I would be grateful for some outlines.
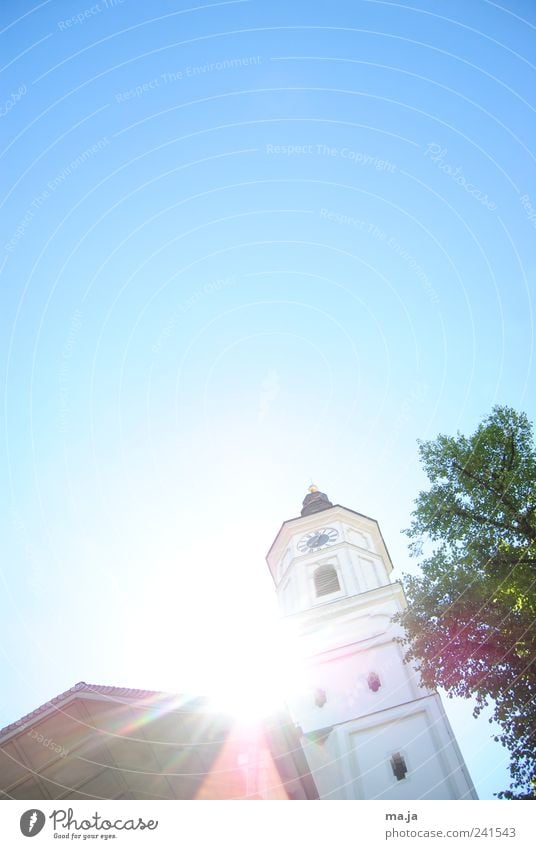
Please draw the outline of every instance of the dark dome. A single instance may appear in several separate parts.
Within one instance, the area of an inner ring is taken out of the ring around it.
[[[308,493],[303,501],[301,516],[309,515],[332,507],[333,505],[329,500],[326,494],[319,491],[315,486],[311,486]]]

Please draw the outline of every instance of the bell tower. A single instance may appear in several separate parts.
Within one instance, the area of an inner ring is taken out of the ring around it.
[[[396,639],[403,633],[391,618],[407,606],[401,583],[391,581],[392,563],[377,521],[340,505],[333,505],[325,494],[312,485],[304,500],[300,516],[284,522],[266,558],[275,583],[281,614],[288,619],[302,646],[306,669],[305,682],[289,697],[288,704],[293,720],[303,733],[302,744],[321,799],[470,799],[478,798],[437,692],[421,688],[418,673],[403,661],[402,649]]]

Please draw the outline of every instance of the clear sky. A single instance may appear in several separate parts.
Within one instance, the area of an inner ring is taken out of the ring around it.
[[[510,404],[536,418],[533,353],[536,202],[534,131],[536,6],[529,0],[428,0],[323,2],[241,2],[3,0],[0,9],[3,66],[0,117],[3,174],[0,311],[1,469],[0,725],[8,723],[78,681],[181,692],[207,688],[226,664],[252,666],[255,652],[267,651],[276,606],[264,557],[282,521],[297,514],[311,478],[336,502],[377,518],[396,566],[395,579],[412,568],[403,531],[424,478],[418,464],[416,439],[473,429],[495,403]],[[505,750],[489,741],[490,725],[470,719],[472,705],[445,703],[481,798],[505,787]]]

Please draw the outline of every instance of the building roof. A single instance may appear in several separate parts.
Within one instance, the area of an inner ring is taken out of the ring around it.
[[[163,692],[79,683],[0,730],[0,797],[28,799],[146,798],[161,799],[289,798],[310,799],[318,796],[301,747],[300,736],[285,709],[254,727],[243,728],[230,717],[212,710],[204,699],[179,696]]]
[[[192,711],[198,710],[203,701],[201,698],[184,700],[184,706],[181,707],[181,696],[164,692],[114,686],[89,684],[84,681],[80,681],[67,690],[59,694],[22,717],[0,729],[0,745],[5,737],[24,728],[52,710],[58,709],[62,703],[68,701],[82,692],[109,698],[117,703],[122,699],[130,701],[137,701],[149,699],[155,704],[173,701],[176,710]]]
[[[0,729],[0,745],[3,738],[12,733],[20,730],[51,710],[58,708],[61,703],[67,701],[81,691],[97,693],[104,696],[109,696],[115,699],[123,697],[138,698],[161,696],[165,694],[151,691],[102,685],[93,685],[82,681],[65,691],[59,694],[22,717]]]

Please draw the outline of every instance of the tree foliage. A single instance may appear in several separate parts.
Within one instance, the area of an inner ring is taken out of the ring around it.
[[[406,630],[406,660],[416,663],[426,687],[442,686],[449,695],[475,698],[475,717],[489,704],[501,731],[496,738],[509,750],[512,784],[497,795],[503,798],[535,798],[536,780],[536,454],[531,424],[525,415],[506,407],[495,407],[471,437],[439,435],[436,440],[420,443],[420,457],[431,488],[418,494],[408,534],[413,556],[422,556],[424,546],[432,551],[422,562],[422,576],[406,575],[404,581],[409,607],[399,618]]]

